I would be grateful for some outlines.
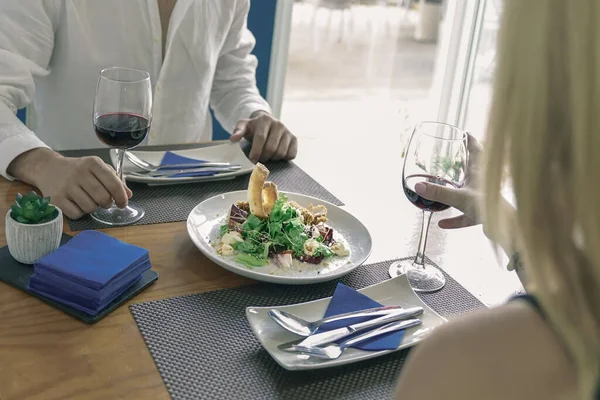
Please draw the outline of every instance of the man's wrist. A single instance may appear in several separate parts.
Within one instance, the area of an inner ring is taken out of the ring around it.
[[[7,173],[13,177],[23,182],[36,186],[38,186],[39,180],[42,174],[47,170],[47,166],[49,162],[62,158],[62,156],[50,149],[41,147],[33,149],[21,154],[14,159],[8,166]]]
[[[256,110],[250,115],[250,119],[253,119],[258,117],[262,115],[271,115],[270,113],[264,110]]]

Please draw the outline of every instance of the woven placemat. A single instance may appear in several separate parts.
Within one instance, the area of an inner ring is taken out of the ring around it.
[[[192,183],[162,186],[150,186],[138,183],[128,182],[128,185],[134,193],[133,201],[145,210],[145,216],[134,225],[142,225],[163,223],[185,221],[193,208],[201,202],[213,196],[228,192],[247,189],[250,174],[229,180],[199,183]],[[269,162],[265,164],[270,171],[269,179],[277,183],[279,190],[293,192],[312,196],[339,206],[343,203],[292,162]],[[96,222],[89,215],[77,220],[69,220],[69,227],[74,231],[108,228],[108,226]],[[97,155],[106,160],[109,153],[107,149],[87,151],[86,155]],[[83,155],[79,151],[77,155]]]
[[[389,278],[387,274],[391,261],[363,266],[340,280],[305,286],[288,286],[262,283],[246,287],[216,291],[137,304],[129,307],[168,390],[173,400],[194,399],[258,399],[262,400],[279,399],[344,399],[377,400],[390,398],[408,351],[401,351],[377,358],[349,365],[314,371],[288,371],[279,366],[262,347],[253,334],[245,315],[245,307],[283,305],[309,301],[331,296],[338,281],[357,289],[377,283]],[[420,295],[424,302],[445,317],[450,318],[485,306],[447,274],[447,284],[440,292]]]

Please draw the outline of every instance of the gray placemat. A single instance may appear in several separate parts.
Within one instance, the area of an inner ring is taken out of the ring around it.
[[[247,189],[250,174],[230,180],[200,183],[192,183],[162,186],[150,186],[138,183],[128,182],[128,185],[134,193],[133,201],[145,210],[145,216],[134,225],[141,225],[185,221],[193,208],[201,202],[213,196],[232,191]],[[279,189],[283,191],[294,192],[312,196],[339,206],[343,203],[292,162],[270,162],[265,164],[270,171],[269,180],[276,182]],[[105,228],[109,227],[94,221],[91,217],[86,216],[78,220],[68,220],[71,230],[78,231]],[[98,155],[106,161],[109,153],[107,149],[77,152],[77,155],[89,154]]]
[[[132,305],[130,309],[168,390],[173,400],[194,399],[258,399],[262,400],[281,399],[350,399],[365,400],[390,398],[408,351],[401,351],[377,358],[349,365],[314,371],[288,371],[279,366],[262,347],[253,334],[245,315],[246,306],[276,306],[309,301],[331,296],[338,281],[357,289],[377,283],[389,278],[387,272],[391,261],[363,266],[342,279],[321,284],[301,286],[288,286],[262,283],[246,287],[208,292]],[[485,306],[447,274],[447,284],[440,292],[420,295],[424,302],[445,317],[450,318]]]

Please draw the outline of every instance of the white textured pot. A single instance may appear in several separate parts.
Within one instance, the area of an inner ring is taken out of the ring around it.
[[[51,221],[41,224],[31,225],[18,222],[13,219],[10,214],[10,208],[6,215],[5,224],[6,238],[10,254],[16,260],[25,264],[33,264],[34,262],[57,249],[60,245],[63,229],[63,215],[61,210],[57,207],[59,213],[57,217]]]
[[[439,28],[441,21],[443,8],[441,4],[428,3],[421,0],[419,7],[418,21],[417,22],[414,35],[415,39],[419,41],[426,41],[428,42],[437,40],[439,32]]]

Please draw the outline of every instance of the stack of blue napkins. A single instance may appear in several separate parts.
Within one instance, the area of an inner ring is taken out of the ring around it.
[[[148,250],[122,242],[112,237],[97,231],[83,231],[58,249],[37,261],[34,266],[34,273],[31,277],[28,289],[39,294],[61,303],[93,315],[98,313],[140,279],[142,273],[151,267]]]

